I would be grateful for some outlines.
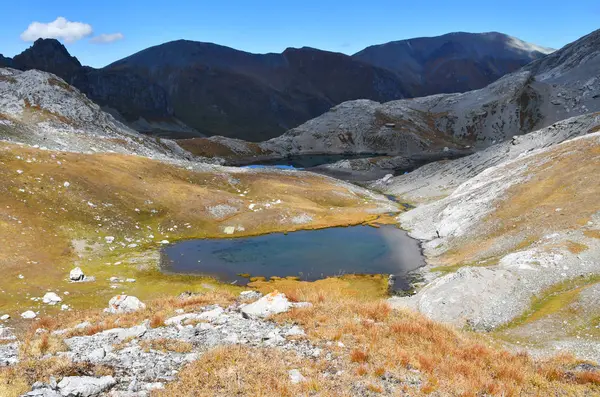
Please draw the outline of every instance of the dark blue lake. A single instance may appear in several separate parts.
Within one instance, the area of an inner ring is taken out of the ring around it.
[[[327,277],[348,274],[392,274],[396,276],[395,289],[399,290],[409,288],[407,273],[425,265],[418,242],[407,235],[405,231],[391,225],[384,225],[378,228],[367,226],[358,226],[294,232],[286,234],[277,233],[253,237],[218,239],[204,239],[179,242],[163,249],[162,254],[162,270],[169,273],[194,274],[212,276],[223,282],[235,282],[245,285],[249,280],[239,274],[268,277],[275,276],[281,277],[296,276],[303,280],[311,281]]]

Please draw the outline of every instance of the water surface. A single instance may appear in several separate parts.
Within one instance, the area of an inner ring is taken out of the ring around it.
[[[405,231],[389,224],[378,228],[367,226],[358,226],[294,232],[286,234],[277,233],[252,237],[217,239],[205,239],[185,241],[166,247],[162,252],[162,270],[169,273],[196,274],[212,276],[223,282],[234,282],[245,285],[249,279],[239,274],[247,274],[251,276],[278,277],[296,276],[303,280],[311,281],[327,277],[348,274],[392,274],[396,276],[395,289],[407,289],[409,285],[408,272],[424,265],[423,259],[418,242],[407,235]]]

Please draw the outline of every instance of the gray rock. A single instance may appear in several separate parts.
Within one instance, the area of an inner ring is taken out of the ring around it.
[[[290,382],[294,384],[296,384],[307,381],[306,380],[306,378],[302,375],[298,369],[293,369],[288,372],[289,374]]]
[[[65,377],[58,383],[58,387],[62,396],[65,397],[90,397],[97,396],[101,393],[106,391],[116,384],[115,379],[111,376],[106,376],[98,378],[97,377],[81,376],[74,376],[72,377]]]
[[[140,301],[137,297],[133,296],[123,295],[117,295],[109,300],[109,307],[105,311],[109,313],[118,314],[123,313],[127,313],[145,309],[146,305]]]

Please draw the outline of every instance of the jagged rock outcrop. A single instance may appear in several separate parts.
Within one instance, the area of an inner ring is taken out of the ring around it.
[[[15,56],[12,61],[12,67],[22,70],[28,70],[35,69],[54,74],[67,81],[80,72],[83,67],[77,58],[70,55],[66,48],[58,40],[40,38],[35,41],[32,47]]]
[[[537,46],[498,32],[476,33],[456,32],[434,37],[425,37],[396,41],[368,47],[352,56],[357,59],[396,73],[409,88],[413,97],[417,97],[441,93],[464,92],[482,88],[503,76],[525,65],[550,53],[555,50]]]
[[[58,150],[78,152],[115,152],[133,154],[173,161],[187,158],[186,152],[170,141],[156,139],[144,136],[117,121],[79,91],[57,76],[49,73],[33,70],[24,72],[14,69],[0,68],[0,139]]]

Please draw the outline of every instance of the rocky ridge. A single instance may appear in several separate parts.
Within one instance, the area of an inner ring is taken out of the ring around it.
[[[406,99],[382,103],[362,100],[346,102],[333,108],[327,113],[289,131],[283,135],[260,144],[261,148],[283,156],[314,153],[329,153],[359,152],[395,155],[408,155],[430,150],[440,150],[444,147],[463,148],[470,146],[485,148],[518,135],[522,135],[547,126],[564,119],[600,110],[600,97],[596,94],[600,89],[600,81],[596,76],[600,58],[599,41],[600,29],[580,39],[542,59],[538,60],[516,72],[505,76],[485,88],[460,94],[442,94],[412,99]]]
[[[481,87],[540,56],[545,50],[528,51],[523,49],[536,47],[497,33],[492,42],[519,41],[520,45],[481,45],[489,42],[489,34],[469,34],[467,40],[457,33],[427,40],[417,39],[412,41],[414,51],[408,55],[411,73],[400,74],[394,69],[360,53],[352,56],[310,48],[289,48],[279,54],[253,54],[210,43],[179,40],[148,48],[100,69],[85,67],[56,40],[39,38],[31,48],[12,58],[0,58],[0,66],[8,66],[23,70],[38,69],[56,74],[83,92],[119,120],[140,131],[170,138],[191,138],[206,135],[221,135],[253,141],[268,139],[323,113],[343,101],[365,98],[378,101],[385,101],[434,93],[462,91]],[[434,81],[432,73],[440,78],[425,90],[423,81]],[[457,73],[457,80],[439,77]],[[488,51],[472,51],[473,46]],[[388,47],[377,47],[386,53]]]

